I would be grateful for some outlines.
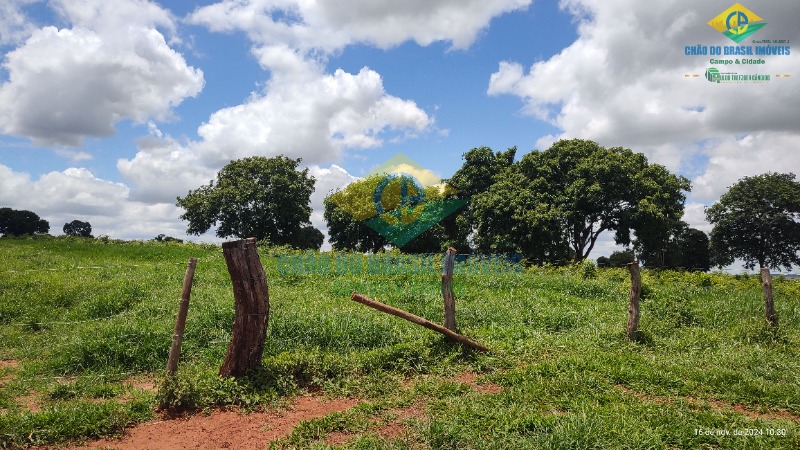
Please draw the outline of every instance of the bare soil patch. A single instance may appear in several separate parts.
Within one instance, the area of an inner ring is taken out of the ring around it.
[[[152,450],[174,450],[181,449],[216,450],[220,449],[263,450],[270,442],[288,435],[294,426],[302,421],[321,417],[334,412],[348,409],[356,405],[359,401],[355,399],[327,399],[317,396],[300,396],[283,412],[259,412],[244,414],[234,411],[216,411],[206,415],[200,414],[188,417],[175,419],[164,419],[141,424],[127,431],[124,436],[118,439],[104,439],[69,448],[71,450],[96,450],[100,449],[131,450],[147,449]]]
[[[705,404],[709,405],[716,409],[732,409],[738,413],[754,419],[767,419],[771,420],[778,419],[793,421],[800,424],[800,415],[787,411],[768,409],[768,413],[754,410],[742,404],[736,403],[730,403],[714,399],[699,399],[692,397],[678,397],[676,398],[643,394],[622,385],[615,385],[616,388],[643,401],[646,401],[658,404],[667,404],[674,403],[676,399],[681,399],[694,406],[702,406]]]
[[[19,361],[13,360],[0,360],[0,371],[3,372],[8,369],[13,370],[19,365]],[[0,383],[4,383],[11,380],[15,374],[10,373],[0,377]]]
[[[452,379],[453,381],[469,385],[473,389],[478,392],[489,394],[494,394],[502,392],[503,388],[497,384],[489,383],[478,383],[477,379],[478,375],[471,372],[465,372]]]
[[[391,410],[391,415],[395,417],[390,421],[380,420],[372,420],[370,428],[368,431],[388,440],[400,438],[408,437],[409,433],[408,421],[425,417],[425,402],[418,401],[413,404],[404,408],[398,408]],[[334,446],[339,446],[344,444],[349,441],[357,435],[356,433],[342,432],[338,431],[327,434],[324,440],[327,445]]]

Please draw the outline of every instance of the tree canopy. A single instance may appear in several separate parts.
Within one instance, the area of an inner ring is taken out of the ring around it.
[[[684,221],[678,221],[665,240],[652,240],[637,239],[634,243],[634,247],[641,262],[648,267],[707,271],[711,268],[709,238],[703,231],[690,227]]]
[[[50,228],[49,223],[45,220],[40,218],[36,213],[26,210],[16,210],[6,207],[0,209],[0,234],[7,236],[18,236],[30,234],[41,234],[48,233]]]
[[[324,234],[319,230],[311,225],[305,225],[300,231],[300,235],[299,240],[296,245],[299,249],[310,250],[319,250],[324,242]]]
[[[792,265],[800,265],[800,182],[794,181],[795,177],[794,173],[767,173],[761,175],[742,178],[727,191],[716,203],[706,210],[706,218],[714,227],[711,233],[711,243],[712,253],[715,263],[721,266],[733,263],[735,259],[743,259],[746,268],[753,269],[756,265],[776,269],[782,267],[790,269]]]
[[[449,187],[445,198],[465,200],[468,202],[464,208],[444,219],[441,223],[444,230],[444,239],[446,246],[451,246],[464,251],[470,250],[470,239],[475,233],[477,228],[472,201],[474,196],[487,191],[494,184],[496,176],[504,171],[513,164],[517,148],[512,147],[503,152],[495,152],[490,148],[485,146],[471,149],[462,155],[464,162],[451,178],[445,181]]]
[[[310,196],[314,189],[315,179],[308,174],[308,169],[296,170],[302,160],[279,156],[270,158],[262,157],[252,157],[231,161],[218,172],[216,180],[191,191],[184,197],[177,197],[177,205],[186,211],[180,218],[189,222],[187,233],[198,235],[217,225],[216,235],[220,237],[229,237],[266,239],[273,244],[298,246],[303,240],[302,228],[310,224]]]
[[[90,223],[78,220],[74,220],[64,224],[63,229],[64,234],[70,236],[88,237],[92,237],[92,228]]]
[[[473,197],[479,245],[483,250],[500,251],[519,250],[531,258],[555,262],[568,258],[578,263],[588,257],[601,233],[613,230],[617,244],[627,245],[631,243],[631,231],[639,238],[650,237],[653,241],[667,239],[670,230],[683,214],[684,192],[690,189],[689,180],[671,173],[661,165],[649,163],[644,155],[621,148],[605,148],[592,141],[573,139],[559,141],[547,150],[528,153],[519,161],[495,177],[495,181],[488,190]]]
[[[324,217],[328,225],[328,231],[333,248],[337,250],[353,250],[363,252],[376,252],[388,245],[392,245],[406,252],[420,253],[437,252],[442,248],[444,229],[438,222],[445,213],[442,206],[443,195],[435,185],[426,188],[416,185],[410,177],[375,174],[356,181],[344,188],[331,193],[324,201]],[[376,198],[376,191],[381,193]]]

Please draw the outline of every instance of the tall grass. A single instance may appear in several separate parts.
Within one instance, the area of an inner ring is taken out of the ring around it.
[[[776,307],[782,323],[777,332],[765,326],[758,277],[645,271],[639,343],[624,339],[629,277],[622,269],[534,268],[523,271],[461,271],[455,278],[457,323],[461,332],[493,349],[487,354],[473,353],[417,326],[349,301],[353,290],[434,321],[443,320],[437,258],[432,257],[430,271],[386,270],[379,273],[352,270],[323,272],[287,270],[274,250],[261,249],[269,284],[271,311],[262,367],[240,381],[215,376],[229,343],[233,314],[233,295],[220,248],[212,246],[62,239],[0,239],[0,360],[20,361],[0,368],[0,448],[66,441],[118,433],[126,426],[149,418],[158,404],[178,410],[225,406],[258,408],[282,401],[288,394],[307,389],[366,398],[374,405],[424,401],[426,415],[411,428],[415,446],[427,448],[799,448],[798,422],[778,417],[776,410],[800,415],[800,282],[775,278]],[[186,262],[190,256],[198,259],[178,377],[163,377]],[[449,377],[466,370],[478,372],[505,388],[499,395],[474,392],[443,383],[409,388],[403,381],[423,377]],[[401,448],[406,444],[370,434],[361,410],[348,414],[345,427],[336,416],[322,421],[331,431],[344,427],[360,435],[347,444],[355,448]],[[278,446],[320,446],[325,433],[309,434],[306,426]],[[785,436],[750,437],[715,435],[716,430],[784,430]],[[132,387],[131,378],[164,379],[157,394]],[[728,404],[767,414],[761,417],[741,413]]]

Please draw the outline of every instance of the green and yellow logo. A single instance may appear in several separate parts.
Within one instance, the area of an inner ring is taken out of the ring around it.
[[[706,79],[711,82],[714,82],[719,83],[721,78],[719,70],[715,68],[708,68],[705,73]]]
[[[383,236],[390,242],[401,247],[420,234],[465,205],[467,200],[445,200],[445,195],[453,191],[451,187],[441,184],[439,178],[432,172],[420,166],[402,154],[398,154],[359,180],[350,184],[344,189],[333,194],[331,200],[339,207]]]
[[[708,22],[708,25],[726,36],[737,43],[739,43],[766,25],[762,18],[757,15],[739,3],[735,4],[718,15]]]

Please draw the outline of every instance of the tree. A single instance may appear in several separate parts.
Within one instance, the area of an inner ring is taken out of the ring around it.
[[[497,177],[497,181],[485,192],[473,196],[473,203],[476,225],[475,241],[478,251],[484,253],[509,253],[520,252],[531,262],[561,264],[572,256],[557,212],[539,198],[537,189],[516,165]]]
[[[632,262],[636,259],[633,250],[627,249],[625,250],[612,252],[608,259],[608,263],[609,267],[624,267],[628,264]]]
[[[310,225],[306,225],[301,229],[299,241],[296,243],[297,248],[305,250],[319,250],[324,242],[324,234],[318,229]]]
[[[467,205],[456,213],[449,216],[442,221],[445,233],[444,237],[445,245],[465,250],[469,249],[469,236],[475,232],[477,225],[474,215],[474,207],[471,203],[474,196],[487,191],[494,184],[496,176],[504,171],[513,164],[517,148],[512,147],[503,152],[493,152],[491,148],[485,147],[474,148],[463,154],[464,165],[449,179],[445,181],[449,188],[446,195],[446,199],[459,199],[468,201]]]
[[[208,184],[189,192],[187,197],[177,197],[177,205],[186,211],[180,218],[189,222],[187,233],[199,235],[218,224],[216,234],[221,238],[233,236],[240,238],[254,237],[259,240],[266,239],[276,245],[297,245],[301,240],[301,229],[308,224],[311,211],[309,200],[314,188],[315,179],[308,174],[308,169],[296,170],[301,161],[282,156],[270,157],[253,157],[232,161],[222,168],[217,175],[216,184],[213,180]]]
[[[645,155],[621,148],[605,148],[592,141],[574,139],[558,141],[546,151],[535,151],[524,155],[522,159],[497,176],[488,191],[474,196],[479,238],[483,246],[515,247],[531,256],[531,251],[554,263],[567,256],[577,263],[588,257],[601,233],[613,230],[617,244],[630,245],[632,231],[640,239],[652,234],[652,240],[664,240],[672,226],[683,214],[684,191],[690,190],[689,179],[672,174],[661,165],[648,163]]]
[[[373,212],[368,208],[374,208],[371,204],[367,204],[361,197],[366,197],[371,193],[372,185],[370,181],[365,178],[350,184],[347,190],[338,190],[327,196],[324,200],[324,218],[328,226],[329,241],[335,250],[351,250],[361,252],[377,252],[389,243],[387,239],[365,224],[365,218],[370,216]],[[363,207],[363,214],[354,214],[338,204],[334,199],[337,194],[344,195],[352,192],[360,195],[354,195],[345,201],[357,208]]]
[[[0,234],[7,236],[18,236],[30,234],[44,234],[49,232],[49,224],[46,220],[42,219],[36,214],[30,211],[24,210],[16,210],[6,207],[0,209]]]
[[[706,210],[706,218],[714,226],[711,233],[711,247],[715,263],[721,266],[731,264],[736,259],[742,259],[746,268],[751,269],[757,266],[775,269],[783,267],[789,270],[792,265],[800,265],[800,182],[794,181],[795,177],[793,173],[768,173],[760,175],[742,178],[720,197],[719,201]]]
[[[676,237],[674,246],[676,255],[674,255],[673,260],[669,261],[669,267],[674,268],[680,268],[692,271],[708,271],[711,267],[710,241],[708,235],[702,231],[694,228],[687,227]]]
[[[356,181],[344,188],[331,193],[324,201],[324,217],[328,225],[328,231],[332,247],[337,250],[352,250],[362,252],[376,252],[388,245],[393,245],[408,253],[420,253],[439,252],[443,245],[444,228],[439,223],[441,209],[437,209],[437,203],[445,198],[435,185],[424,188],[407,184],[404,199],[401,188],[403,177],[389,178],[383,174],[375,174]],[[407,232],[414,237],[407,241],[390,240],[394,232],[402,233]],[[387,183],[381,191],[380,204],[383,211],[379,214],[375,193],[382,183]],[[379,234],[380,225],[388,225]],[[412,183],[412,179],[406,177],[405,182]],[[411,204],[403,204],[408,200]]]
[[[183,243],[183,240],[163,234],[158,234],[154,239],[155,241],[160,242],[170,242]]]
[[[650,232],[647,236],[651,237],[650,240],[637,238],[634,242],[634,247],[639,259],[645,266],[661,268],[708,271],[710,267],[710,250],[708,236],[703,231],[690,227],[684,221],[677,221],[676,225],[669,232],[666,239],[652,239],[653,235],[658,235],[659,232]]]
[[[90,222],[85,222],[78,220],[74,220],[64,224],[63,229],[64,234],[68,236],[91,237],[92,228]]]

